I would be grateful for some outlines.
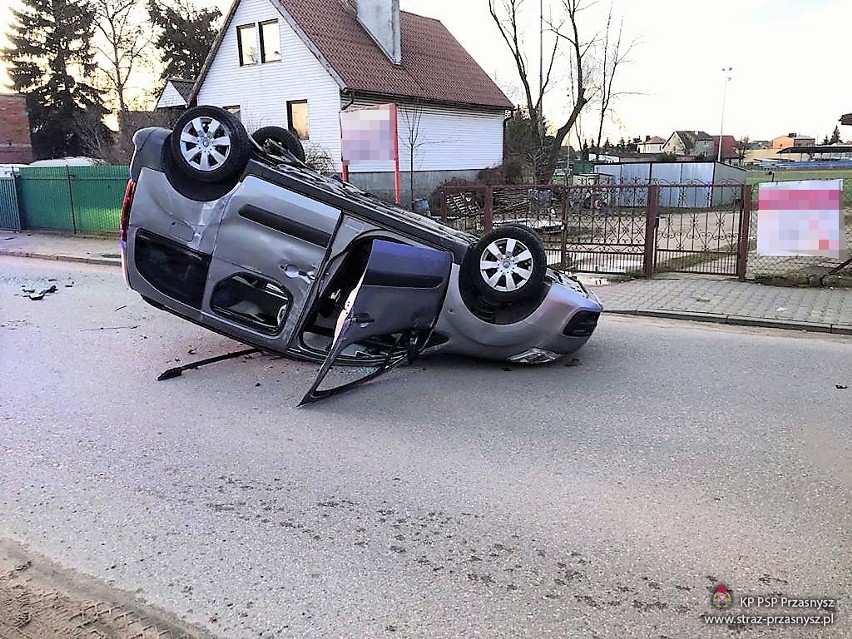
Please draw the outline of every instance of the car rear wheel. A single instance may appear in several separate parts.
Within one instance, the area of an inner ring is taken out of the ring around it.
[[[170,149],[176,165],[181,172],[192,179],[204,182],[219,182],[228,180],[242,172],[246,165],[249,154],[249,142],[247,133],[240,122],[226,110],[212,106],[199,106],[188,110],[177,120],[171,136]]]
[[[265,149],[270,150],[274,153],[276,152],[275,146],[279,146],[288,151],[300,161],[304,163],[306,156],[305,151],[299,139],[291,132],[283,127],[273,126],[267,126],[259,129],[252,134],[252,137],[256,143]]]
[[[515,302],[532,298],[540,294],[545,284],[546,256],[542,242],[536,234],[524,226],[506,225],[495,229],[483,236],[472,250],[472,258],[467,261],[467,275],[484,298],[496,302]]]

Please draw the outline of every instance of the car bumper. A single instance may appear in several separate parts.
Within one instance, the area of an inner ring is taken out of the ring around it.
[[[474,316],[464,304],[458,285],[458,267],[454,266],[444,307],[434,330],[447,338],[445,342],[427,351],[459,354],[489,359],[506,360],[523,355],[532,349],[539,349],[560,355],[573,353],[586,343],[594,329],[588,330],[591,318],[596,325],[597,316],[602,312],[602,306],[595,296],[575,281],[560,276],[552,277],[547,294],[538,308],[525,319],[512,324],[498,325],[488,323]],[[587,331],[571,331],[580,323],[585,318]],[[530,361],[537,360],[532,353]]]

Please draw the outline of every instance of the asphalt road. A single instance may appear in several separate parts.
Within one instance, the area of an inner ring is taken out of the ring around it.
[[[92,575],[226,637],[721,637],[733,631],[704,624],[712,589],[723,582],[738,596],[778,594],[839,599],[834,625],[823,629],[750,627],[746,637],[849,637],[852,584],[852,391],[835,385],[852,386],[852,339],[605,316],[577,366],[519,367],[461,360],[424,360],[353,392],[303,409],[294,408],[317,370],[312,364],[260,356],[217,364],[165,382],[155,380],[165,368],[236,348],[235,344],[149,307],[127,290],[115,268],[0,258],[0,536],[13,538],[73,569]],[[20,295],[21,286],[44,283],[55,277],[58,291],[34,302]]]

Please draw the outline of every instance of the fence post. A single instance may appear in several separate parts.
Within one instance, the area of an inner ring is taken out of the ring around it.
[[[68,186],[69,200],[71,211],[71,216],[73,232],[75,234],[77,234],[77,224],[75,206],[73,193],[72,174],[71,176],[70,166],[66,165],[67,180]]]
[[[440,202],[440,206],[439,213],[442,224],[446,224],[447,220],[447,205],[446,201],[447,197],[447,193],[443,187],[439,190]]]
[[[656,229],[658,213],[659,185],[651,184],[648,187],[648,199],[646,211],[646,221],[643,271],[644,277],[649,278],[653,277],[655,251]]]
[[[484,210],[483,224],[484,232],[487,233],[492,230],[493,222],[493,185],[488,185],[486,188]]]
[[[752,206],[752,186],[745,184],[742,187],[742,204],[737,251],[736,271],[739,281],[744,281],[746,277],[749,244],[750,221]]]
[[[568,270],[567,244],[568,222],[569,224],[568,213],[569,209],[568,202],[569,193],[567,185],[559,189],[562,196],[561,207],[561,213],[562,223],[560,249],[560,267],[563,272]]]

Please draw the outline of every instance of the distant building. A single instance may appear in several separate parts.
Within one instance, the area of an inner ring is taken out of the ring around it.
[[[772,140],[772,149],[778,150],[794,146],[811,146],[816,144],[816,139],[812,137],[800,135],[796,133],[790,133],[786,135],[777,137]]]
[[[659,136],[651,136],[643,142],[638,143],[637,145],[639,153],[646,154],[659,154],[663,152],[663,147],[667,141]]]
[[[844,125],[852,126],[852,113],[848,113],[841,116],[840,121],[841,124]]]
[[[694,131],[680,130],[672,133],[662,148],[663,152],[678,156],[687,156],[691,158],[698,158],[702,157],[710,159],[715,155],[716,148],[714,139],[710,135],[703,131]]]
[[[33,158],[29,119],[25,96],[18,94],[0,94],[0,164],[29,164]]]
[[[727,161],[739,159],[738,144],[735,138],[730,135],[721,135],[721,161]],[[714,158],[719,157],[718,152],[718,148],[720,136],[713,136],[714,147]]]

